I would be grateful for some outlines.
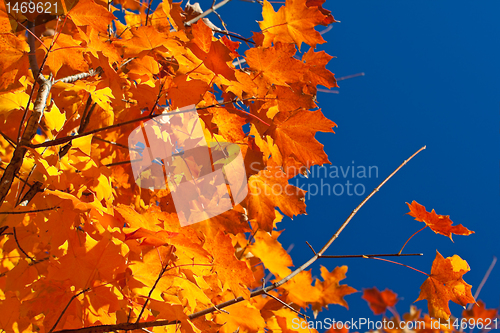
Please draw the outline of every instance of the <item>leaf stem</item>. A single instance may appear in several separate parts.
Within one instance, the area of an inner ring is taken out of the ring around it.
[[[409,239],[405,242],[403,246],[398,253],[399,254],[401,254],[404,248],[409,241],[410,239],[423,230],[427,227],[427,225],[425,226],[419,230],[409,237]]]
[[[420,253],[404,254],[396,253],[398,254],[377,254],[357,255],[323,255],[319,257],[322,258],[328,258],[332,259],[343,258],[364,258],[379,257],[383,257],[383,256],[387,257],[398,256],[396,257],[405,256],[421,256],[424,254]]]
[[[409,268],[425,275],[429,277],[430,275],[426,273],[408,265],[404,264],[389,260],[381,258],[375,257],[367,257],[367,259],[372,259],[384,261],[395,264],[403,266]]]

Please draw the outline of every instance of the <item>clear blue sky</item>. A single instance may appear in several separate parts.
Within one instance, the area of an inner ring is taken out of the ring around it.
[[[389,0],[379,1],[327,1],[326,6],[340,22],[322,37],[328,42],[316,48],[336,57],[327,67],[339,77],[365,71],[366,76],[339,82],[340,94],[318,93],[319,104],[326,116],[337,123],[336,134],[318,134],[317,138],[323,144],[333,166],[345,168],[353,166],[378,167],[378,178],[341,177],[336,179],[316,177],[294,179],[305,189],[312,183],[344,186],[344,195],[328,194],[312,196],[306,201],[308,215],[286,220],[279,227],[287,229],[280,238],[286,248],[293,244],[291,255],[297,266],[309,259],[312,254],[305,241],[319,249],[365,196],[346,195],[346,182],[359,185],[358,192],[364,187],[367,194],[408,157],[425,144],[428,148],[408,164],[365,205],[329,250],[327,254],[397,253],[408,237],[424,225],[406,214],[408,209],[405,203],[414,200],[440,214],[448,215],[457,224],[462,224],[477,233],[467,237],[454,235],[454,242],[427,229],[412,239],[405,249],[406,253],[422,252],[425,256],[401,258],[397,260],[429,273],[437,250],[445,257],[457,254],[469,263],[472,270],[463,277],[476,291],[494,256],[500,257],[499,235],[500,167],[499,113],[500,97],[500,26],[498,22],[500,3],[496,1],[451,1],[417,2]],[[402,315],[419,295],[419,288],[426,277],[410,269],[381,261],[358,259],[326,259],[313,266],[313,276],[319,276],[319,263],[331,270],[338,265],[348,265],[347,279],[342,282],[359,290],[376,286],[381,290],[389,287],[401,298],[395,309]],[[252,31],[259,31],[258,21],[262,20],[260,4],[234,0],[218,11],[231,31],[250,37]],[[319,316],[343,320],[362,318],[381,319],[370,311],[358,292],[346,297],[350,310],[334,305]],[[500,298],[500,263],[493,271],[480,296],[489,308],[498,307]],[[453,315],[460,317],[462,308],[450,302]],[[202,9],[210,7],[213,0],[201,0]],[[427,313],[426,300],[415,304]],[[217,25],[221,25],[213,13],[209,18]]]
[[[472,286],[474,294],[494,255],[500,257],[499,241],[500,229],[499,207],[500,195],[499,115],[500,93],[500,26],[498,22],[500,3],[493,1],[470,2],[460,1],[411,2],[407,1],[327,1],[325,6],[340,22],[322,37],[328,42],[316,48],[337,57],[327,67],[339,77],[365,71],[366,76],[339,82],[340,94],[318,93],[319,104],[326,116],[337,123],[336,134],[321,134],[316,136],[323,144],[332,164],[338,167],[359,166],[378,166],[379,178],[363,179],[350,177],[337,179],[298,179],[299,184],[320,183],[345,184],[347,180],[354,184],[363,184],[367,193],[374,188],[405,159],[425,144],[428,148],[408,164],[366,204],[329,250],[329,254],[393,253],[398,251],[409,236],[424,225],[406,214],[408,209],[405,203],[413,200],[444,215],[476,232],[470,236],[454,236],[454,242],[427,229],[411,240],[404,252],[423,252],[423,257],[398,258],[402,262],[429,273],[437,249],[445,258],[456,253],[469,263],[471,270],[463,279]],[[317,248],[321,247],[363,198],[349,195],[310,196],[307,202],[308,215],[286,220],[279,227],[287,229],[280,238],[286,248],[294,243],[291,255],[296,265],[300,265],[311,256],[306,240]],[[404,314],[419,294],[419,287],[426,277],[407,268],[379,261],[358,259],[326,259],[319,262],[330,270],[339,265],[349,265],[346,283],[359,290],[376,286],[380,289],[391,288],[401,298],[395,309]],[[259,31],[256,20],[262,20],[259,5],[240,1],[232,1],[219,11],[230,30],[250,37],[249,30]],[[344,320],[366,316],[374,321],[382,317],[373,315],[358,293],[346,297],[351,311],[333,305],[321,315]],[[479,298],[490,308],[500,306],[500,264],[495,267]],[[450,305],[453,314],[460,317],[462,308],[457,305]],[[426,300],[415,304],[427,313]],[[319,264],[313,267],[313,275],[319,276]],[[212,1],[201,1],[202,6],[208,7]],[[213,22],[218,23],[216,16],[210,16]]]

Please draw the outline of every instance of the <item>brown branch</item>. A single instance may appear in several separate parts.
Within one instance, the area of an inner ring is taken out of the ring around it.
[[[27,30],[28,34],[28,43],[30,50],[28,56],[28,58],[33,77],[35,81],[33,84],[29,98],[21,120],[18,132],[17,141],[18,143],[21,139],[23,125],[26,119],[28,113],[30,102],[31,102],[39,74],[41,71],[38,65],[36,54],[35,38],[37,38],[35,34],[34,35],[35,27],[34,22],[28,20],[27,27],[22,26]],[[45,47],[45,46],[42,42],[41,44]]]
[[[34,22],[30,21],[27,22],[28,38],[28,43],[30,50],[29,55],[28,53],[28,58],[33,77],[35,80],[38,78],[39,68],[35,52],[36,52],[35,41],[36,35],[34,34],[35,32],[35,26]]]
[[[192,19],[184,24],[185,26],[189,26],[213,12],[226,4],[232,0],[223,0],[218,4],[210,8],[196,17]]]
[[[264,294],[277,301],[287,308],[308,320],[309,316],[306,315],[295,309],[288,304],[283,301],[275,296],[266,292],[264,292]],[[261,279],[263,280],[263,284],[262,288],[265,289],[265,279]]]
[[[323,247],[320,251],[305,263],[283,279],[274,283],[267,287],[261,288],[250,293],[250,298],[265,294],[270,291],[279,287],[307,268],[319,258],[323,255],[323,254],[336,239],[360,208],[391,178],[406,164],[415,156],[427,147],[424,146],[407,159],[365,198],[352,212],[337,231]],[[149,327],[165,326],[179,323],[179,321],[157,320],[158,321],[129,323],[124,323],[113,325],[103,325],[93,326],[77,329],[60,330],[54,333],[101,333],[122,330],[134,330]],[[231,305],[244,301],[244,297],[241,296],[236,298],[194,313],[187,317],[191,320],[198,318],[210,313],[214,312]],[[376,257],[366,257],[372,259]],[[380,261],[385,259],[378,258]]]
[[[255,45],[256,43],[248,38],[243,37],[231,32],[225,31],[218,29],[211,29],[215,32],[218,33],[235,38],[251,44]]]
[[[59,206],[56,206],[52,207],[41,209],[32,210],[22,211],[1,212],[0,213],[1,214],[7,214],[5,215],[11,214],[15,215],[17,214],[22,215],[20,214],[34,213],[46,211],[48,211],[60,208]]]
[[[149,25],[148,24],[148,20],[150,13],[151,7],[151,3],[152,5],[153,0],[149,0],[148,6],[147,9],[146,17],[145,26]]]
[[[4,133],[1,131],[0,130],[0,135],[2,135],[7,142],[14,148],[16,147],[16,144],[14,140],[13,140]]]
[[[18,205],[25,206],[31,201],[36,194],[43,191],[43,183],[39,182],[40,181],[35,181],[30,187],[30,188],[22,198],[16,202],[16,206]],[[23,184],[22,190],[21,188],[20,195],[24,190],[25,186],[28,184],[27,181]],[[33,167],[28,176],[27,178],[28,180],[34,169]]]
[[[46,147],[54,146],[69,142],[75,139],[83,137],[89,135],[116,128],[130,124],[146,120],[152,119],[159,116],[166,115],[164,114],[158,114],[150,116],[146,116],[116,124],[101,128],[97,129],[84,133],[52,140],[51,141],[47,141],[43,143],[33,145],[28,143],[27,147],[35,148]],[[191,111],[180,111],[178,112],[173,112],[168,114],[173,114],[189,112]]]
[[[60,145],[85,136],[116,128],[130,124],[151,119],[161,116],[170,115],[180,114],[182,113],[191,112],[191,109],[186,111],[179,111],[149,115],[135,119],[116,124],[101,128],[90,131],[85,133],[72,136],[69,136],[44,142],[39,144],[25,144],[25,147],[35,148],[55,146]],[[233,103],[237,100],[236,99],[208,106],[197,108],[197,110],[201,110],[206,109],[213,107],[218,107],[227,104]],[[254,98],[243,99],[246,100],[252,100],[256,98]]]
[[[41,74],[39,78],[40,85],[35,102],[33,111],[28,120],[19,144],[14,151],[12,158],[5,170],[0,181],[0,206],[1,206],[11,187],[15,176],[19,171],[23,162],[24,157],[27,151],[27,146],[29,146],[32,139],[35,135],[44,112],[49,94],[52,84],[51,77],[45,79]]]
[[[319,257],[322,258],[328,258],[332,259],[343,258],[362,258],[381,257],[390,257],[397,256],[395,257],[406,256],[420,256],[424,255],[421,253],[405,254],[401,254],[398,253],[394,254],[377,254],[357,255],[323,255]]]

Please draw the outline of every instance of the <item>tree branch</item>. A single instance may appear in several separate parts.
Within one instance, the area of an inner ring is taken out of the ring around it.
[[[191,112],[191,110],[187,111],[179,111],[164,113],[149,115],[135,119],[116,124],[101,128],[97,129],[73,136],[69,136],[44,142],[39,144],[25,144],[25,147],[35,148],[55,146],[63,144],[71,141],[78,138],[104,131],[111,129],[118,128],[130,124],[155,118],[160,116],[180,114],[182,113]],[[217,107],[235,102],[234,98],[233,100],[228,101],[213,105],[197,108],[197,110],[201,110],[206,109],[213,107]],[[255,98],[244,99],[246,100],[255,99]]]
[[[38,126],[43,115],[49,93],[52,86],[51,76],[46,80],[41,74],[39,78],[40,85],[35,102],[33,111],[28,119],[27,124],[20,141],[19,144],[14,151],[12,158],[5,170],[0,181],[0,206],[1,206],[11,187],[15,176],[19,171],[22,165],[24,157],[32,139],[35,136]]]
[[[323,254],[338,237],[343,230],[349,223],[353,217],[362,206],[391,178],[406,164],[415,156],[427,147],[424,146],[407,159],[365,198],[352,212],[337,231],[323,247],[320,251],[316,253],[313,257],[290,274],[281,280],[274,283],[267,287],[261,288],[255,291],[251,292],[250,297],[251,298],[264,294],[284,284],[303,271],[323,255]],[[120,330],[134,330],[149,327],[165,326],[179,323],[179,321],[160,320],[156,321],[129,323],[124,323],[113,325],[103,325],[93,326],[77,329],[71,329],[58,331],[53,333],[99,333],[110,332]],[[205,315],[245,300],[245,298],[241,296],[236,298],[194,313],[187,317],[192,320]]]
[[[223,0],[218,4],[210,8],[196,17],[187,22],[185,22],[185,26],[189,26],[201,19],[205,17],[211,13],[215,11],[226,4],[232,0]]]
[[[90,69],[89,72],[75,74],[57,80],[53,83],[61,82],[66,83],[72,83],[77,81],[83,79],[97,75],[102,75],[103,71],[101,67],[98,67],[96,70]]]

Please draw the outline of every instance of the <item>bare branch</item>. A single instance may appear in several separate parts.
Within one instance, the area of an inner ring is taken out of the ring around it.
[[[223,1],[207,10],[196,17],[187,22],[185,22],[185,26],[189,26],[201,19],[205,17],[211,13],[215,11],[226,4],[232,0],[223,0]]]
[[[356,255],[323,255],[319,257],[322,258],[328,258],[332,259],[343,258],[361,258],[382,257],[387,257],[414,256],[421,256],[424,254],[420,253],[406,254],[401,254],[398,253],[394,254],[376,254]]]
[[[266,292],[264,292],[264,294],[277,301],[287,308],[308,320],[309,316],[306,315],[295,309],[288,304],[283,301],[275,296]],[[262,288],[265,289],[265,279],[261,279],[263,280],[263,283]]]

